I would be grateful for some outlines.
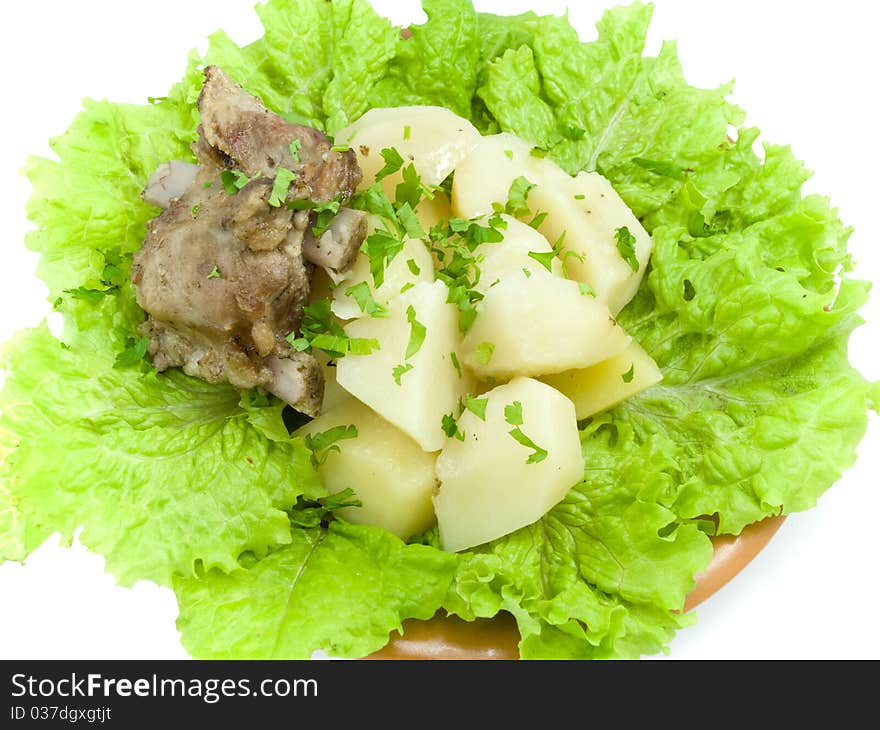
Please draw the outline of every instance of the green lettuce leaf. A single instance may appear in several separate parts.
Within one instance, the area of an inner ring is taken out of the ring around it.
[[[238,557],[246,551],[258,556],[290,540],[288,511],[302,494],[313,498],[325,493],[311,464],[311,455],[300,439],[273,440],[252,425],[252,419],[266,421],[267,415],[240,408],[240,394],[231,387],[216,387],[174,372],[162,376],[132,368],[117,369],[82,347],[66,348],[43,327],[29,334],[9,355],[0,430],[3,442],[17,445],[4,462],[1,481],[14,497],[19,515],[43,532],[59,532],[67,542],[81,525],[80,541],[106,557],[108,567],[124,585],[146,578],[168,585],[173,574],[192,574],[197,564],[207,568],[236,569]]]
[[[429,619],[438,610],[455,569],[455,556],[421,545],[406,545],[385,530],[333,521],[328,528],[293,529],[290,544],[247,568],[228,574],[214,571],[203,577],[177,577],[174,585],[180,605],[179,627],[185,647],[194,657],[224,659],[304,659],[320,648],[334,657],[359,657],[378,650],[387,643],[391,630],[401,630],[405,618]]]
[[[412,26],[409,30],[411,37],[401,44],[398,54],[388,66],[386,77],[376,87],[370,106],[434,105],[443,106],[466,118],[471,117],[471,103],[475,88],[480,46],[477,33],[476,14],[471,3],[463,0],[424,0],[423,6],[429,20],[424,24]]]

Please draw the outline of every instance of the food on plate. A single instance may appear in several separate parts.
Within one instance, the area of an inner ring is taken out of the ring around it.
[[[92,101],[53,144],[58,160],[32,159],[31,247],[41,253],[40,273],[64,325],[56,337],[45,324],[23,334],[7,348],[0,406],[0,559],[21,560],[55,532],[95,549],[124,586],[149,579],[175,590],[182,643],[194,657],[299,659],[317,650],[353,658],[381,649],[404,621],[448,613],[466,621],[512,615],[522,658],[628,658],[658,653],[694,618],[684,611],[686,597],[713,554],[712,540],[770,517],[809,509],[853,462],[878,392],[848,363],[847,344],[870,286],[849,276],[848,231],[826,199],[800,193],[807,174],[788,148],[768,144],[756,154],[757,134],[728,100],[729,87],[704,90],[687,85],[671,43],[652,58],[643,53],[652,8],[638,4],[605,13],[596,40],[584,43],[563,16],[479,14],[467,0],[425,0],[426,22],[401,32],[363,0],[272,0],[257,7],[266,35],[242,48],[220,32],[167,95],[138,106]]]

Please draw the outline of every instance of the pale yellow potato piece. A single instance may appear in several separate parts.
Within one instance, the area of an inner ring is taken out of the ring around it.
[[[448,289],[442,281],[418,284],[392,301],[384,318],[363,317],[348,323],[344,328],[349,337],[376,339],[381,347],[368,355],[348,354],[337,362],[337,381],[345,389],[409,435],[426,451],[440,450],[445,437],[441,427],[443,415],[455,411],[460,397],[472,391],[473,378],[463,367],[460,375],[453,364],[452,353],[459,353],[461,339],[458,326],[458,309],[447,301]],[[407,360],[405,356],[412,330],[406,312],[411,305],[415,313],[416,321],[426,328],[426,335],[420,349]],[[394,379],[393,372],[397,366],[412,365],[412,369],[400,376],[400,385]]]
[[[352,396],[339,385],[336,380],[336,370],[335,363],[323,352],[317,350],[312,352],[320,364],[324,377],[324,394],[320,413],[326,413],[345,401],[352,399]]]
[[[606,306],[593,297],[582,293],[577,282],[567,280],[544,271],[537,271],[527,278],[523,276],[505,279],[488,290],[485,297],[477,306],[478,313],[462,344],[463,361],[481,380],[490,377],[505,379],[518,375],[537,376],[589,367],[620,353],[629,343],[631,339],[615,321]],[[490,349],[492,357],[485,358]]]
[[[375,108],[368,111],[351,125],[338,132],[335,138],[338,143],[350,145],[356,152],[363,174],[361,189],[374,185],[376,175],[386,164],[380,153],[385,148],[395,148],[407,163],[412,162],[424,185],[439,185],[480,140],[480,133],[470,122],[441,107],[427,106],[406,106],[394,108]],[[402,179],[401,173],[397,172],[383,179],[383,188],[393,200],[396,186]],[[408,136],[404,132],[408,126]]]
[[[567,275],[592,287],[600,301],[605,303],[613,315],[617,315],[634,296],[643,278],[653,247],[651,237],[611,185],[609,181],[597,173],[582,172],[575,178],[568,177],[541,185],[530,192],[528,200],[531,209],[549,213],[538,229],[554,244],[564,234],[562,250]],[[635,272],[618,251],[617,231],[625,226],[636,240],[635,252],[639,267]]]
[[[524,177],[535,185],[551,181],[558,182],[570,177],[550,160],[531,156],[533,145],[509,132],[480,138],[479,142],[456,168],[452,192],[452,209],[456,216],[463,218],[473,218],[494,213],[493,204],[507,205],[511,186],[517,178]],[[532,206],[531,193],[527,201],[533,216],[539,210]]]
[[[480,280],[473,289],[484,294],[495,284],[512,276],[518,277],[525,276],[524,269],[530,272],[548,271],[540,261],[528,255],[531,253],[546,254],[552,253],[552,247],[545,237],[532,227],[508,215],[501,216],[507,227],[502,231],[505,239],[501,242],[480,244],[473,253],[479,258]],[[555,257],[550,261],[550,271],[557,275],[562,275],[562,265],[560,260]],[[488,217],[481,220],[482,225],[488,225]]]
[[[542,381],[560,391],[574,403],[578,420],[587,418],[612,408],[627,399],[662,381],[662,374],[654,361],[634,339],[623,352],[590,368],[567,371],[559,374],[542,377]]]
[[[439,223],[448,221],[453,215],[449,199],[444,192],[436,191],[433,198],[422,198],[415,210],[418,220],[426,234],[430,232],[430,229]]]
[[[352,319],[368,315],[362,310],[353,297],[345,292],[361,283],[366,282],[377,304],[385,307],[405,289],[421,282],[434,282],[434,264],[432,256],[422,241],[415,239],[406,239],[403,248],[386,266],[382,285],[376,288],[368,256],[362,252],[358,254],[352,266],[339,284],[334,288],[331,309],[334,314],[344,320]]]
[[[415,441],[355,399],[349,399],[315,419],[296,433],[301,436],[323,432],[335,427],[353,425],[357,430],[356,438],[337,441],[338,451],[326,451],[326,460],[317,468],[325,486],[330,494],[352,488],[363,506],[341,508],[336,514],[352,523],[379,526],[403,539],[427,529],[433,524],[434,516],[431,496],[436,483],[434,467],[435,457],[422,450]]]
[[[556,390],[534,379],[518,378],[508,384],[494,388],[483,397],[488,399],[484,421],[470,411],[465,411],[457,423],[464,434],[464,442],[454,438],[447,439],[435,466],[440,488],[433,498],[442,549],[454,552],[470,548],[503,536],[534,522],[556,505],[583,476],[584,466],[574,408],[571,402]],[[522,405],[523,424],[518,429],[547,453],[543,461],[527,463],[534,450],[515,440],[509,433],[515,427],[505,419],[505,408],[517,402]]]

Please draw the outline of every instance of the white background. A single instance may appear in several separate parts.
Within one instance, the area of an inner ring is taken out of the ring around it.
[[[709,87],[736,77],[736,98],[769,141],[789,143],[816,173],[807,190],[829,194],[855,232],[850,245],[860,277],[880,282],[880,197],[876,86],[878,5],[858,0],[823,3],[740,0],[733,4],[702,0],[658,0],[649,50],[656,51],[661,39],[677,39],[687,77],[696,85]],[[46,312],[45,291],[33,275],[36,259],[21,244],[28,225],[23,211],[30,184],[17,174],[29,154],[48,155],[47,139],[65,130],[84,96],[143,104],[147,96],[162,96],[182,74],[188,51],[220,27],[241,44],[256,39],[261,31],[250,0],[153,0],[147,3],[119,0],[31,0],[0,5],[0,68],[3,74],[0,170],[0,342],[22,327],[37,324]],[[856,466],[810,512],[791,517],[767,549],[735,580],[700,609],[698,625],[681,632],[670,647],[674,659],[804,658],[880,658],[878,542],[880,424],[874,415]],[[116,587],[100,559],[79,547],[60,549],[52,540],[24,563],[0,565],[0,658],[185,658],[175,627],[176,606],[171,592],[145,583],[128,590]],[[868,322],[852,339],[851,359],[870,380],[880,379],[880,310],[875,299],[863,313]],[[526,11],[563,12],[567,2],[484,2],[477,8],[505,13]],[[571,20],[587,39],[606,2],[572,2]],[[374,1],[375,6],[399,24],[423,18],[416,2]]]

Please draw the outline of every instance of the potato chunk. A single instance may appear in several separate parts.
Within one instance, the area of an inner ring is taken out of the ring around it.
[[[434,282],[434,263],[431,254],[419,239],[406,239],[403,248],[385,267],[382,284],[376,288],[368,256],[362,252],[358,254],[353,265],[339,284],[334,288],[331,308],[334,314],[344,320],[357,318],[366,315],[356,300],[356,288],[364,282],[377,305],[385,307],[405,290],[419,282]]]
[[[548,271],[543,262],[546,261],[553,274],[562,275],[562,263],[553,253],[553,248],[544,236],[533,228],[509,215],[501,215],[506,227],[503,231],[504,240],[498,243],[483,243],[474,250],[474,255],[479,259],[480,279],[473,289],[485,295],[488,290],[499,282],[512,276],[528,276],[533,272]],[[480,222],[486,226],[485,219]],[[524,275],[524,270],[530,273]]]
[[[662,380],[662,374],[654,361],[634,339],[620,354],[589,368],[569,371],[544,377],[543,381],[560,391],[574,403],[578,420],[584,419],[611,408]]]
[[[493,204],[505,205],[508,201],[511,186],[517,178],[522,177],[537,185],[552,181],[560,182],[570,177],[551,161],[530,155],[534,146],[513,134],[503,133],[480,138],[479,142],[461,162],[456,169],[452,192],[452,207],[455,214],[463,218],[472,218],[490,214],[494,211]],[[531,215],[538,212],[528,198]]]
[[[328,450],[319,456],[326,458],[318,469],[325,486],[330,494],[352,488],[363,506],[341,508],[338,512],[339,516],[353,523],[380,526],[403,539],[429,528],[435,519],[431,498],[435,486],[434,457],[421,449],[415,441],[355,399],[350,398],[306,425],[296,434],[302,436],[318,434],[339,426],[355,426],[357,437],[336,441],[337,450]]]
[[[374,185],[376,173],[386,164],[380,153],[385,148],[396,148],[406,163],[412,162],[424,185],[439,185],[455,168],[480,139],[479,131],[468,121],[441,107],[427,106],[410,106],[393,108],[375,108],[368,111],[354,123],[337,133],[336,141],[349,145],[356,151],[363,174],[361,189]],[[383,179],[383,188],[393,200],[395,187],[402,179],[399,171]]]
[[[351,322],[344,328],[349,337],[376,339],[381,347],[367,355],[349,354],[339,360],[337,366],[337,382],[345,389],[409,435],[426,451],[440,450],[445,437],[441,427],[443,416],[455,410],[460,397],[472,390],[473,379],[464,368],[455,368],[452,353],[458,355],[460,344],[457,307],[447,302],[448,289],[442,281],[431,283],[420,283],[391,302],[385,318],[364,317]],[[413,345],[413,338],[424,326],[424,335],[416,351],[407,358],[407,352]]]
[[[589,367],[620,353],[629,343],[630,338],[611,316],[606,306],[593,297],[582,292],[577,282],[567,280],[544,271],[536,271],[527,278],[523,276],[508,278],[489,288],[484,299],[477,306],[478,314],[462,345],[463,362],[480,378],[494,377],[506,379],[517,375],[536,376]]]
[[[530,191],[528,202],[533,209],[549,213],[538,228],[551,241],[556,241],[564,234],[562,256],[571,253],[566,259],[566,268],[569,276],[592,287],[600,301],[607,305],[615,317],[634,296],[643,278],[654,245],[651,237],[607,180],[597,173],[582,172],[575,178],[568,177],[541,185]],[[627,249],[618,242],[618,231],[625,228],[634,240],[633,251],[635,258],[628,262],[624,254]]]
[[[443,549],[455,552],[488,542],[534,522],[556,505],[583,476],[584,466],[574,408],[570,401],[550,386],[528,378],[517,378],[508,384],[497,387],[485,395],[485,419],[468,409],[457,422],[465,440],[448,438],[437,460],[436,471],[440,485],[433,499]],[[534,446],[524,445],[525,440],[531,441]]]

